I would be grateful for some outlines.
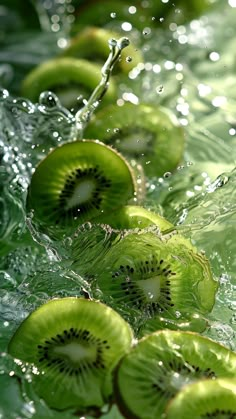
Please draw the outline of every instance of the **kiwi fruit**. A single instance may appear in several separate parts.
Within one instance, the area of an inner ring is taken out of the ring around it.
[[[185,419],[205,419],[209,418],[224,419],[236,419],[236,379],[219,378],[214,380],[200,380],[197,382],[190,384],[185,387],[172,399],[167,408],[166,413],[166,419],[172,419],[178,418]]]
[[[140,322],[139,328],[148,319],[156,316],[160,316],[175,319],[178,312],[184,319],[196,313],[203,314],[212,310],[215,300],[215,295],[219,284],[213,278],[208,260],[190,244],[185,246],[185,239],[180,236],[176,235],[175,239],[159,235],[151,231],[141,230],[137,233],[132,230],[124,235],[120,235],[120,239],[109,249],[101,264],[97,269],[93,285],[94,293],[98,288],[101,292],[103,301],[112,306],[118,311],[128,317],[134,329]]]
[[[196,313],[192,314],[187,317],[183,317],[178,311],[171,316],[163,317],[159,315],[147,320],[142,326],[138,332],[138,337],[140,338],[156,331],[165,329],[174,330],[191,331],[195,332],[200,333],[204,332],[208,325],[208,321],[202,316]]]
[[[144,104],[135,105],[127,102],[122,106],[110,105],[97,112],[96,116],[92,118],[84,132],[85,138],[97,138],[108,144],[112,145],[124,155],[128,158],[133,158],[143,165],[144,171],[147,176],[163,176],[165,172],[174,170],[180,162],[183,156],[184,144],[184,135],[183,128],[179,125],[175,116],[172,112],[163,107],[154,107]]]
[[[32,365],[32,384],[39,396],[44,399],[48,406],[60,410],[72,407],[83,409],[91,406],[102,407],[109,395],[103,392],[103,383],[123,355],[131,347],[133,336],[130,326],[115,311],[99,302],[80,298],[71,297],[51,300],[41,306],[24,320],[11,339],[8,348],[9,354],[22,361]],[[106,385],[106,389],[112,391],[110,386]]]
[[[100,82],[101,80],[101,66],[83,59],[78,59],[71,57],[60,57],[43,62],[31,71],[22,82],[22,95],[36,103],[41,92],[50,90],[56,94],[60,100],[63,106],[69,108],[77,106],[77,98],[82,95],[88,98]],[[111,79],[109,84],[109,88],[104,96],[103,102],[107,103],[116,99],[116,87],[115,82]]]
[[[160,215],[142,207],[137,205],[129,205],[119,208],[115,213],[111,213],[97,217],[93,219],[93,223],[101,223],[110,225],[113,229],[133,229],[138,228],[142,229],[153,225],[157,226],[160,230],[162,232],[173,229],[175,227],[170,222]]]
[[[131,168],[124,158],[114,150],[100,142],[91,140],[82,140],[63,144],[55,149],[43,160],[38,165],[32,177],[28,192],[27,201],[27,206],[28,210],[33,210],[34,214],[34,220],[37,220],[41,225],[58,227],[58,230],[65,230],[69,233],[69,227],[73,228],[103,213],[110,212],[121,206],[126,204],[129,200],[134,198],[135,193],[135,182]]]
[[[152,419],[161,418],[169,401],[183,388],[191,383],[204,378],[208,379],[225,378],[235,378],[236,362],[236,354],[218,343],[196,333],[179,331],[163,330],[149,335],[140,340],[121,360],[115,372],[114,386],[116,399],[120,409],[126,418],[133,419]],[[176,416],[182,419],[182,415]],[[189,417],[193,417],[190,413]]]
[[[74,38],[72,38],[68,46],[63,50],[62,55],[89,59],[93,62],[96,61],[104,62],[109,54],[110,50],[108,42],[111,39],[117,39],[121,38],[121,34],[115,31],[111,31],[103,28],[95,27],[86,27],[78,33]],[[126,74],[139,64],[139,63],[144,61],[141,53],[131,42],[126,48],[121,51],[121,56],[120,60],[117,65],[120,71]]]

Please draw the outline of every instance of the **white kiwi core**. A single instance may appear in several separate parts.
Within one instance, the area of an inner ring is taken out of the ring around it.
[[[139,280],[137,283],[137,284],[142,290],[146,297],[147,301],[152,302],[158,301],[158,300],[160,296],[160,290],[161,278],[158,274],[158,276],[154,276],[154,277],[143,280]]]
[[[80,182],[75,188],[71,197],[67,200],[66,209],[67,210],[80,205],[86,202],[92,198],[92,195],[96,188],[95,184],[93,180],[87,180]]]
[[[66,358],[73,362],[75,364],[88,359],[91,361],[95,361],[97,356],[97,348],[94,346],[90,346],[92,345],[85,346],[75,342],[72,342],[62,346],[57,346],[53,348],[53,352],[57,354],[62,355]]]

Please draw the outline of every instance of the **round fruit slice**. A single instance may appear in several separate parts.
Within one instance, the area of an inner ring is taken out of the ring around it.
[[[51,407],[61,410],[71,407],[84,408],[91,406],[102,406],[109,394],[103,394],[103,384],[108,375],[131,345],[133,337],[130,327],[116,312],[101,303],[81,298],[64,298],[49,301],[34,312],[21,324],[10,341],[8,351],[14,357],[28,363],[33,364],[32,373],[33,385],[37,392],[46,402]],[[106,389],[110,388],[106,384]]]
[[[191,331],[201,333],[205,330],[208,324],[206,319],[200,315],[196,313],[187,317],[181,316],[179,319],[180,313],[177,311],[175,315],[169,316],[161,317],[163,316],[156,316],[146,321],[141,328],[138,333],[138,337],[140,338],[149,334],[163,329],[176,330],[187,331]]]
[[[33,209],[35,218],[41,223],[54,226],[57,225],[66,228],[71,226],[73,227],[84,222],[88,221],[102,213],[106,213],[126,204],[128,200],[134,196],[135,188],[132,171],[124,158],[111,148],[99,142],[90,140],[67,143],[53,150],[38,166],[32,178],[28,193],[27,205],[29,210]]]
[[[69,108],[76,105],[77,99],[80,95],[88,97],[101,81],[101,67],[98,65],[82,59],[78,59],[69,57],[57,58],[44,62],[32,70],[25,78],[22,85],[22,95],[28,98],[32,101],[37,101],[41,92],[48,90],[53,91],[59,98],[64,106]],[[108,102],[116,99],[116,88],[113,80],[111,80],[109,84],[109,88],[104,96],[104,102]]]
[[[182,158],[184,146],[184,135],[182,127],[180,127],[174,114],[162,107],[154,108],[145,104],[135,105],[130,103],[126,103],[119,107],[115,105],[107,106],[97,113],[95,117],[90,122],[85,131],[86,138],[97,138],[105,142],[114,146],[128,158],[134,158],[142,164],[145,172],[149,176],[162,176],[166,171],[171,171],[177,167]]]
[[[77,34],[71,41],[67,48],[63,49],[63,56],[71,56],[84,58],[93,60],[93,62],[100,59],[100,61],[104,62],[108,55],[110,50],[108,42],[111,39],[119,39],[122,35],[116,31],[112,31],[101,28],[95,27],[86,27]],[[118,64],[120,71],[127,73],[130,71],[141,62],[143,62],[143,58],[141,52],[131,44],[121,51],[121,58]]]
[[[140,206],[130,205],[122,207],[114,213],[99,216],[92,221],[95,223],[100,223],[107,224],[116,229],[126,229],[145,228],[152,225],[156,225],[162,232],[170,229],[175,227],[170,222],[158,214],[150,211]]]
[[[194,333],[186,332],[168,331],[166,330],[154,333],[139,341],[136,347],[132,348],[130,352],[123,357],[116,371],[115,380],[115,391],[117,402],[123,414],[130,419],[152,419],[161,418],[168,401],[172,399],[182,388],[202,378],[214,379],[218,377],[222,377],[235,378],[236,362],[236,354],[225,347],[211,340]],[[175,417],[183,419],[181,415]]]
[[[189,385],[183,388],[170,403],[165,414],[167,419],[174,419],[178,418],[185,419],[205,419],[209,418],[222,419],[236,419],[236,379],[222,379],[208,380],[201,380],[195,383]]]
[[[213,279],[209,264],[206,258],[197,252],[190,242],[186,245],[187,240],[177,234],[174,241],[172,237],[167,239],[152,232],[141,232],[127,234],[111,247],[101,265],[97,267],[96,281],[93,285],[102,291],[102,300],[118,309],[135,310],[135,322],[140,316],[142,321],[154,316],[159,315],[176,318],[177,311],[184,318],[195,313],[205,313],[211,310],[214,304],[216,291],[218,286],[217,282]]]

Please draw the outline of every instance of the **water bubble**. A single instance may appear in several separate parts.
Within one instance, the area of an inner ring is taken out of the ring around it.
[[[110,13],[111,18],[116,18],[116,14],[117,13],[114,12]]]
[[[59,100],[55,94],[49,91],[46,91],[41,93],[39,99],[39,103],[44,106],[49,108],[53,108],[59,105],[60,104]]]
[[[168,178],[173,174],[170,172],[165,172],[163,176],[164,178]]]

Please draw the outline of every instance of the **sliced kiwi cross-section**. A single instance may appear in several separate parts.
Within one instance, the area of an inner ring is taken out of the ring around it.
[[[183,388],[171,401],[167,408],[166,417],[168,419],[174,419],[178,418],[185,419],[206,419],[210,418],[219,419],[236,419],[236,378],[217,378],[219,379],[211,380],[207,379],[198,381]]]
[[[102,290],[102,299],[119,310],[135,311],[134,317],[136,321],[139,316],[142,322],[156,315],[176,317],[176,312],[184,317],[197,313],[205,313],[211,310],[214,304],[216,291],[218,286],[217,282],[213,279],[208,260],[195,249],[187,239],[177,235],[173,237],[158,236],[158,233],[142,231],[136,233],[132,231],[124,236],[110,248],[101,264],[97,269],[96,280],[93,286]]]
[[[51,300],[29,315],[19,327],[10,341],[8,351],[14,357],[28,363],[33,364],[32,373],[33,385],[37,392],[46,402],[51,407],[61,410],[71,407],[82,408],[93,406],[101,407],[109,395],[103,391],[103,383],[109,381],[108,375],[131,345],[133,337],[130,327],[116,312],[99,302],[80,298],[64,298]],[[113,388],[106,384],[106,390]]]
[[[33,101],[38,101],[38,98],[41,92],[49,90],[57,94],[63,105],[68,108],[76,106],[77,100],[80,95],[89,97],[93,91],[100,82],[101,78],[101,66],[82,59],[78,59],[71,57],[63,57],[49,60],[42,63],[30,72],[23,81],[22,86],[22,95]],[[116,99],[116,89],[114,81],[111,79],[109,84],[109,88],[104,96],[103,102],[108,102]]]
[[[164,330],[154,333],[140,340],[136,346],[126,355],[122,359],[116,371],[115,378],[115,391],[117,401],[121,410],[126,417],[130,419],[154,419],[162,417],[168,401],[172,399],[180,390],[191,383],[203,378],[212,379],[224,377],[235,378],[236,362],[236,354],[218,343],[194,333]],[[181,414],[174,416],[182,419]],[[192,417],[191,412],[188,418]]]
[[[145,173],[149,176],[162,176],[165,172],[174,170],[182,159],[184,144],[184,133],[182,128],[178,123],[174,114],[163,107],[153,107],[144,104],[136,105],[126,102],[123,106],[109,105],[98,112],[88,125],[84,135],[88,138],[97,138],[105,142],[114,146],[128,158],[134,158],[143,165]]]
[[[125,159],[113,149],[97,141],[84,140],[67,143],[53,150],[38,166],[32,177],[28,193],[27,205],[29,210],[34,210],[34,216],[40,223],[65,228],[73,227],[84,222],[88,221],[104,212],[105,213],[113,210],[125,204],[134,197],[135,189],[135,183],[133,177],[133,173]]]

